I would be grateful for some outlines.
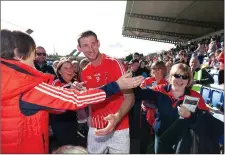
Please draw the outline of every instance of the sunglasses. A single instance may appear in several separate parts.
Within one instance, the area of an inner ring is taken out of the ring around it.
[[[35,53],[39,56],[42,56],[40,55],[46,56],[46,53]]]
[[[186,80],[189,78],[189,77],[185,75],[176,74],[172,75],[177,79],[183,78],[181,79]]]

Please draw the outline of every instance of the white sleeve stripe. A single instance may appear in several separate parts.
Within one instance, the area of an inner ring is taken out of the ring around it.
[[[50,88],[54,89],[58,91],[62,91],[69,94],[73,93],[70,91],[66,91],[68,90],[61,88],[63,87],[49,85],[49,84],[43,82],[40,84],[38,85],[40,86],[44,85]]]
[[[83,105],[84,105],[84,103],[82,104],[78,104],[72,100],[69,100],[60,96],[53,94],[47,91],[37,87],[34,88],[44,93],[54,97],[62,100],[68,102],[75,104],[79,107]]]
[[[56,94],[54,94],[41,88],[37,87],[34,88],[44,93],[54,97],[62,100],[68,102],[70,102],[77,105],[79,107],[85,104],[88,104],[100,102],[105,100],[105,96],[101,96],[89,99],[79,101],[75,99],[77,98],[67,99],[65,98]]]
[[[83,96],[82,97],[80,102],[78,97],[78,100],[77,98],[74,94],[73,92],[71,95],[67,95],[61,92],[53,90],[53,89],[43,86],[42,86],[43,88],[36,86],[35,89],[36,87],[43,90],[45,90],[42,88],[48,89],[44,91],[48,91],[47,90],[52,92],[49,93],[54,93],[56,95],[60,95],[66,98],[69,98],[73,100],[78,103],[81,102],[85,102],[85,101],[87,102],[97,99],[101,98],[102,96],[105,97],[105,93],[104,92],[92,94],[92,96],[94,95],[95,97],[88,97],[91,95],[87,95]]]
[[[62,95],[66,95],[64,96],[71,95],[69,96],[73,95],[77,98],[79,99],[88,98],[94,97],[98,95],[106,95],[105,92],[102,91],[102,92],[91,94],[82,95],[81,92],[77,91],[78,94],[75,93],[71,91],[68,91],[60,87],[56,87],[49,85],[45,83],[41,83],[43,84],[39,84],[39,86],[49,90],[57,93],[58,94],[60,92],[62,92]],[[80,94],[80,96],[77,95]]]
[[[58,79],[57,79],[53,81],[52,85],[54,85],[60,80]]]
[[[75,98],[71,96],[64,96],[63,97],[64,98],[68,98],[72,100],[74,100],[72,101],[78,104],[82,104],[84,102],[89,102],[86,104],[89,104],[91,102],[96,102],[100,99],[104,98],[105,100],[105,95],[103,96],[99,96],[94,98],[90,98],[86,99],[78,100]],[[61,96],[57,94],[62,94],[60,93],[56,94],[54,94],[54,97],[59,98],[61,98],[62,96]],[[36,90],[37,88],[40,92],[42,89],[44,93],[48,92],[45,90],[38,87],[38,89],[36,86]],[[53,93],[48,91],[49,93],[53,94]]]

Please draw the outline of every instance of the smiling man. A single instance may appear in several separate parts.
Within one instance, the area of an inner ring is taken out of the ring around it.
[[[134,102],[134,96],[132,90],[126,90],[111,97],[103,103],[89,107],[89,113],[90,117],[89,122],[88,145],[88,153],[105,153],[107,152],[112,153],[129,153],[130,147],[129,122],[127,113],[130,109]],[[83,53],[88,58],[90,62],[82,71],[81,76],[82,81],[87,81],[86,86],[88,88],[96,88],[106,84],[117,79],[125,73],[125,70],[122,64],[116,59],[107,56],[99,52],[100,43],[95,33],[91,31],[85,31],[79,36],[78,41],[78,50]],[[103,130],[108,128],[111,123],[112,127],[107,130]],[[97,129],[104,129],[102,130],[95,130]],[[115,119],[116,121],[110,122]],[[105,132],[98,132],[103,131]]]

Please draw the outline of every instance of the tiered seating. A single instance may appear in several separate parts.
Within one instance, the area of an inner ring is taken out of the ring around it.
[[[200,93],[203,98],[205,101],[205,103],[210,105],[211,107],[216,108],[219,110],[222,110],[224,106],[224,94],[223,90],[219,89],[217,89],[210,87],[202,86],[201,89]]]
[[[213,74],[214,83],[217,84],[218,84],[218,74]]]
[[[224,109],[224,93],[223,89],[217,89],[209,87],[202,86],[201,89],[200,93],[203,98],[204,99],[206,104],[210,105],[212,108],[213,109],[214,109],[220,112],[221,113],[214,113],[213,111],[212,115],[216,118],[222,121],[224,121],[223,117]],[[224,145],[224,135],[221,135],[219,138],[219,143],[222,145]]]
[[[221,107],[223,103],[222,104],[223,92],[221,91],[212,89],[211,92],[212,96],[211,97],[211,102],[210,102],[212,106],[213,107],[217,107],[215,108]]]
[[[210,101],[211,93],[211,89],[207,87],[203,87],[202,85],[200,92],[200,93],[204,100],[207,105]]]

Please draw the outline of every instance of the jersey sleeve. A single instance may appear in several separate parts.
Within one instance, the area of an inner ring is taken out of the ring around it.
[[[55,87],[51,85],[45,83],[41,83],[29,91],[25,93],[21,96],[21,100],[29,103],[47,107],[56,109],[69,110],[75,110],[81,108],[86,107],[86,104],[93,104],[98,103],[104,101],[106,97],[106,93],[103,90],[99,89],[93,89],[85,91],[78,91],[74,89],[68,89],[60,87]]]
[[[140,88],[142,88],[142,89],[146,87],[146,79],[140,84]]]
[[[141,83],[140,88],[144,89],[142,88],[144,88],[149,84],[151,84],[151,79],[149,78],[147,78]]]
[[[119,60],[115,59],[114,58],[112,64],[111,68],[113,69],[113,73],[114,79],[113,80],[115,81],[119,79],[120,77],[126,73],[124,66],[123,64],[122,66],[122,64]]]

